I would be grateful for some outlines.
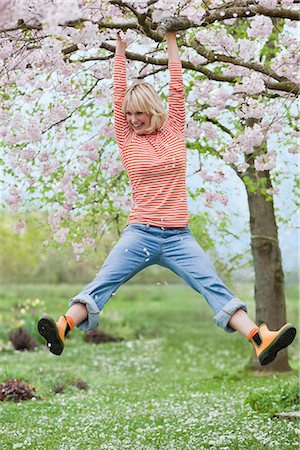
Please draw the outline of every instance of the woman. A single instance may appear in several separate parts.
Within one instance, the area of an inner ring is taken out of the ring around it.
[[[69,311],[56,322],[49,316],[41,317],[38,326],[39,332],[46,339],[51,352],[58,355],[63,351],[67,334],[75,326],[87,332],[97,326],[99,313],[115,291],[139,271],[152,264],[158,264],[169,268],[181,277],[194,289],[202,294],[215,313],[214,322],[228,332],[238,331],[252,342],[261,365],[269,364],[276,356],[278,351],[290,344],[294,340],[296,329],[290,324],[285,325],[277,331],[270,331],[264,323],[259,328],[247,314],[247,306],[227,288],[217,275],[209,259],[190,232],[187,204],[186,181],[186,150],[184,138],[185,120],[185,96],[182,77],[182,68],[177,45],[175,32],[166,32],[170,78],[168,105],[168,114],[165,113],[159,96],[150,84],[144,82],[136,83],[127,89],[126,82],[126,72],[125,43],[117,34],[117,40],[114,65],[114,103],[115,131],[122,162],[129,175],[132,189],[133,202],[127,225],[120,239],[109,254],[100,271],[92,282],[83,288],[81,292],[70,300]]]

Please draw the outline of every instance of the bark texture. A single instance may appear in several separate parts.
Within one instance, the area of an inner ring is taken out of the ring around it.
[[[278,230],[275,216],[273,200],[267,201],[259,188],[254,192],[246,185],[250,215],[251,247],[253,257],[255,274],[255,288],[256,320],[257,324],[266,323],[271,330],[275,330],[286,324],[286,309],[284,287],[284,277],[281,254],[278,238]],[[278,353],[277,357],[274,362],[267,366],[261,367],[257,362],[256,357],[252,362],[254,368],[261,371],[287,371],[291,369],[288,363],[288,359],[287,348]],[[253,182],[257,182],[259,178],[266,178],[266,188],[272,187],[269,171],[258,172],[251,167],[247,172],[247,174]]]

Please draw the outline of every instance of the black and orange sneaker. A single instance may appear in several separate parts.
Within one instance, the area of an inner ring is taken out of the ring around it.
[[[44,315],[39,321],[38,324],[38,330],[41,335],[46,339],[48,348],[49,348],[50,352],[56,355],[60,355],[64,349],[66,337],[71,328],[65,315],[61,315],[57,323],[49,316]]]
[[[253,330],[252,335],[248,340],[252,343],[255,349],[257,357],[261,365],[267,365],[271,363],[276,357],[278,352],[286,347],[292,343],[295,337],[296,333],[296,328],[289,323],[287,323],[277,331],[273,331],[269,330],[266,324],[262,324],[258,327],[257,331]]]

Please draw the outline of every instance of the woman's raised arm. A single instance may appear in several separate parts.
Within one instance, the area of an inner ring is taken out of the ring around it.
[[[168,104],[168,116],[167,121],[175,131],[184,134],[185,126],[185,93],[183,83],[182,70],[182,66],[176,39],[176,32],[167,32],[166,36],[168,55],[168,65],[170,76]]]
[[[177,43],[176,36],[176,32],[167,32],[166,35],[167,48],[168,52],[168,56],[169,62],[172,61],[179,61],[180,63],[180,57]]]
[[[122,146],[127,135],[130,130],[124,114],[122,110],[122,106],[124,97],[127,89],[126,70],[126,59],[125,55],[126,45],[126,41],[125,43],[117,33],[117,39],[115,52],[113,81],[114,83],[114,121],[115,135],[119,146]]]
[[[126,42],[122,40],[119,34],[117,32],[117,41],[116,46],[115,55],[125,56],[126,44]]]

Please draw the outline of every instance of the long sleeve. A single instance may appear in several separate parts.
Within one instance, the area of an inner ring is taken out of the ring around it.
[[[168,115],[167,120],[170,126],[174,129],[184,135],[185,127],[185,94],[183,82],[182,71],[182,66],[181,61],[169,61],[168,65],[170,76],[169,92],[168,103]]]
[[[119,55],[115,55],[114,60],[114,73],[113,77],[114,87],[114,120],[115,136],[120,147],[123,143],[130,131],[130,129],[128,125],[124,114],[122,111],[122,105],[123,101],[126,91],[127,87],[126,76],[126,57]]]

